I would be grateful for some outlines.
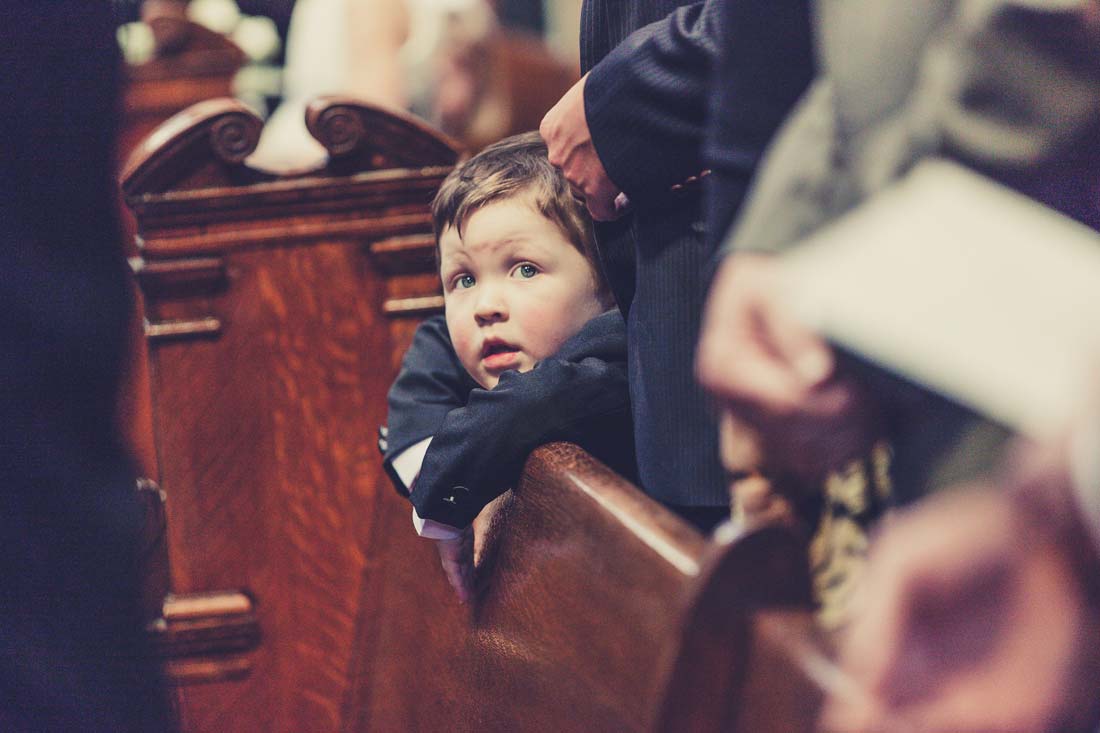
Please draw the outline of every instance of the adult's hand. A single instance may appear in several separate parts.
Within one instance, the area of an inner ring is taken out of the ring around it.
[[[625,197],[621,196],[622,191],[609,177],[595,149],[585,115],[584,98],[585,75],[566,92],[556,105],[547,112],[540,125],[540,134],[548,146],[550,162],[562,170],[576,197],[583,200],[593,219],[600,221],[611,221],[625,214]]]
[[[1043,525],[1045,519],[1005,492],[986,485],[935,496],[889,522],[873,546],[850,626],[841,646],[841,665],[866,695],[828,701],[822,721],[825,730],[1048,730],[1067,722],[1072,730],[1083,722],[1073,717],[1095,711],[1087,702],[1097,679],[1085,679],[1084,655],[1095,653],[1086,642],[1090,622],[1081,590],[1057,538]]]
[[[739,472],[755,468],[791,474],[810,482],[868,450],[875,437],[874,411],[869,396],[853,377],[839,373],[832,350],[816,335],[791,318],[780,299],[778,264],[772,256],[741,252],[726,258],[714,281],[705,309],[696,365],[698,379],[740,423],[755,430],[755,451],[762,465],[726,467]]]

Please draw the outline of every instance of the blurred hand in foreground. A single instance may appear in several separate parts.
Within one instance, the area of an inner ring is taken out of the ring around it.
[[[831,699],[821,721],[825,730],[862,731],[894,729],[1012,731],[1062,729],[1077,730],[1095,722],[1098,650],[1094,639],[1099,625],[1095,607],[1090,609],[1079,558],[1083,534],[1072,518],[1065,463],[1051,459],[1050,453],[1029,446],[1013,462],[1014,473],[999,486],[981,485],[957,489],[928,499],[888,521],[873,547],[851,624],[841,643],[841,665],[867,695],[851,700]],[[1053,514],[1043,508],[1061,505]]]
[[[732,471],[761,469],[768,473],[792,474],[805,481],[815,481],[868,450],[876,436],[874,411],[868,394],[853,377],[838,370],[834,353],[822,339],[794,320],[780,300],[778,264],[772,256],[741,252],[727,257],[714,280],[705,309],[696,365],[697,377],[744,430],[751,431],[734,463],[749,461],[753,455],[759,466],[726,465]]]

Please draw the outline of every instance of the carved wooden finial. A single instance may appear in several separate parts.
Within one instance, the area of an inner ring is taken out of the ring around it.
[[[264,124],[250,108],[228,97],[197,103],[161,124],[131,155],[121,174],[122,189],[128,198],[149,194],[247,184],[291,178],[344,176],[381,170],[450,167],[459,159],[459,144],[412,115],[346,97],[320,97],[307,107],[306,122],[311,134],[329,151],[329,158],[322,166],[281,175],[249,166],[247,159],[256,149]]]
[[[244,104],[227,98],[199,102],[167,120],[139,145],[129,157],[120,177],[123,191],[128,196],[228,184],[241,176],[257,180],[262,177],[243,170],[244,161],[256,148],[264,124],[259,117]],[[233,168],[242,168],[234,174]]]
[[[360,171],[410,167],[451,166],[458,160],[460,147],[458,143],[414,116],[401,111],[379,106],[349,97],[322,96],[309,103],[306,112],[306,125],[310,132],[330,153],[329,167]]]
[[[307,109],[306,124],[311,133],[326,149],[332,156],[343,156],[352,153],[363,143],[366,132],[361,119],[355,108],[349,105],[336,104],[324,106],[315,103]]]
[[[214,120],[210,128],[210,139],[212,150],[219,158],[227,163],[234,164],[242,163],[257,147],[262,129],[262,121],[247,109],[242,111],[227,111]]]
[[[134,150],[122,172],[121,183],[127,204],[135,214],[143,255],[150,258],[208,255],[239,247],[332,236],[370,242],[389,242],[404,255],[411,246],[418,272],[425,260],[421,249],[434,253],[429,206],[435,192],[460,155],[456,143],[413,116],[348,98],[328,97],[314,101],[307,110],[308,128],[330,153],[324,163],[310,168],[279,172],[260,168],[254,158],[264,125],[258,116],[242,103],[225,97],[195,104],[162,124]],[[438,307],[434,291],[427,307],[420,298],[416,308]]]

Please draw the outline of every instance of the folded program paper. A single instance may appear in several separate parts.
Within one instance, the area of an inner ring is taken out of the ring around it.
[[[1100,391],[1100,235],[1068,218],[956,164],[934,159],[920,164],[903,180],[806,240],[784,257],[786,297],[800,320],[840,346],[1019,431],[1041,438],[1055,435],[1072,419],[1085,399]]]

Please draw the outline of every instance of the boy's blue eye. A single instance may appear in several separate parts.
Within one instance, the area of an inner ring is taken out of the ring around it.
[[[455,279],[455,285],[457,289],[467,289],[473,287],[476,281],[472,275],[464,274]]]
[[[521,278],[528,279],[532,278],[538,273],[538,269],[534,265],[527,263],[519,265],[516,271]]]

